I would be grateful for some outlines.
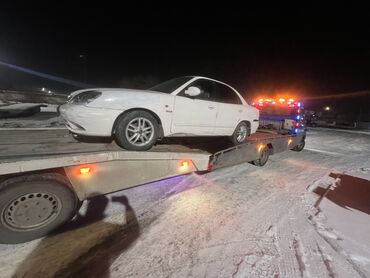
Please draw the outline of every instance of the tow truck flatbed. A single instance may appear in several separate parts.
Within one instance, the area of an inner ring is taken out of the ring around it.
[[[97,195],[105,194],[166,178],[194,172],[202,172],[247,162],[252,162],[258,166],[263,166],[267,162],[269,155],[291,149],[298,151],[302,150],[304,146],[305,134],[291,135],[284,135],[268,132],[258,132],[251,135],[246,143],[236,146],[230,146],[224,138],[191,138],[161,142],[149,151],[143,152],[125,151],[112,142],[78,142],[65,130],[40,130],[34,131],[17,130],[13,131],[0,131],[0,205],[1,218],[0,227],[0,241],[9,243],[26,241],[46,234],[57,227],[52,218],[64,216],[57,224],[67,221],[72,218],[78,209],[78,202]],[[32,207],[26,219],[16,216],[24,214],[16,212],[22,201],[28,208]],[[36,229],[33,222],[38,223],[38,218],[45,218],[42,229]],[[70,212],[64,212],[69,208]],[[39,206],[43,207],[41,212]]]
[[[140,152],[131,152],[124,150],[110,140],[99,138],[86,142],[80,142],[74,139],[67,130],[60,129],[58,130],[12,130],[0,131],[0,174],[6,174],[2,170],[4,163],[36,160],[39,161],[43,159],[53,159],[58,157],[83,156],[87,155],[119,152],[132,153],[140,155]],[[166,152],[171,153],[206,153],[210,154],[231,148],[231,146],[225,138],[217,138],[209,137],[200,139],[196,138],[180,141],[173,141],[157,144],[148,153],[162,153]],[[253,134],[248,138],[248,143],[270,140],[275,140],[281,138],[287,138],[287,135],[280,135],[273,131],[260,131]]]

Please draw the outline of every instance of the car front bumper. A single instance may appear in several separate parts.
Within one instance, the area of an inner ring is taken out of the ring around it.
[[[108,137],[112,135],[113,126],[116,119],[123,111],[117,110],[100,108],[96,108],[88,107],[83,105],[69,104],[65,104],[60,106],[59,111],[61,115],[66,121],[66,127],[73,133],[89,136],[101,136]]]

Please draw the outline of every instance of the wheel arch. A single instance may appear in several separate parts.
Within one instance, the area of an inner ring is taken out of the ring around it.
[[[268,143],[267,146],[269,149],[269,153],[270,155],[274,154],[274,148],[272,144],[270,143]]]
[[[246,123],[251,132],[251,121],[247,120],[242,120],[238,121],[238,122],[234,128],[234,131],[238,125],[243,122],[244,123]]]
[[[62,186],[66,186],[72,191],[76,194],[76,192],[63,167],[57,167],[59,168],[55,168],[39,170],[12,174],[2,175],[0,179],[0,190],[5,187],[10,183],[16,182],[20,181],[31,180],[35,177],[42,177],[46,179],[50,179],[52,176],[57,177],[56,181],[58,181]]]
[[[249,128],[250,126],[251,128],[251,121],[247,120],[243,120],[240,122],[243,122],[247,124]]]
[[[160,128],[160,136],[158,137],[162,138],[164,135],[163,129],[162,122],[160,118],[156,113],[149,109],[143,108],[133,108],[126,110],[119,115],[117,117],[114,122],[112,129],[111,134],[114,135],[116,130],[116,126],[119,119],[123,117],[129,113],[133,111],[144,111],[150,113],[157,121]]]

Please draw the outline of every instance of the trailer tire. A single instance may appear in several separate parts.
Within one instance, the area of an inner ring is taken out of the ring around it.
[[[159,124],[155,118],[149,112],[140,110],[136,110],[124,115],[117,120],[115,136],[115,140],[117,144],[125,149],[129,150],[140,151],[145,151],[150,149],[156,142],[159,136],[160,132]],[[132,142],[128,136],[136,133],[140,138],[140,143]],[[128,129],[131,124],[136,127],[137,131],[130,131],[134,128]],[[145,133],[145,129],[151,130],[152,132],[148,134]],[[141,137],[143,133],[145,136],[149,136],[148,140],[142,137]],[[139,121],[137,123],[135,126],[135,121]]]
[[[301,141],[301,142],[291,150],[298,152],[299,152],[303,150],[305,146],[305,141]]]
[[[46,235],[74,217],[79,207],[80,203],[74,191],[71,189],[69,181],[62,175],[54,173],[44,173],[12,178],[0,183],[0,242],[14,244],[28,241],[39,238]]]
[[[264,166],[267,162],[269,158],[270,152],[270,151],[269,147],[265,146],[261,151],[261,155],[259,159],[253,161],[252,163],[257,166]]]

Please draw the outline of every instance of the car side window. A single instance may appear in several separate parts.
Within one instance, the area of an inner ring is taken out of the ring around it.
[[[223,84],[219,83],[215,83],[214,90],[214,95],[215,101],[224,103],[233,104],[242,104],[242,102],[239,96],[229,87]]]
[[[184,97],[188,97],[189,96],[185,95],[185,91],[190,87],[193,86],[198,88],[201,90],[201,94],[193,98],[198,99],[212,101],[213,96],[214,92],[214,85],[212,81],[204,79],[198,79],[196,80],[190,84],[178,94],[176,95]]]

